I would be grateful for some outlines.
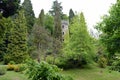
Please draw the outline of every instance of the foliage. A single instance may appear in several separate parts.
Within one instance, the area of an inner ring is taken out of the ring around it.
[[[0,66],[0,75],[4,75],[6,72],[6,67],[2,66]]]
[[[31,2],[31,0],[24,0],[23,5],[22,3],[22,7],[23,7],[26,20],[28,32],[30,34],[33,26],[35,22],[35,17],[33,9]]]
[[[83,13],[81,13],[80,16],[76,16],[73,21],[73,22],[70,26],[71,33],[72,33],[69,40],[66,45],[63,49],[62,59],[65,59],[65,64],[63,60],[63,62],[66,66],[69,65],[69,69],[71,67],[80,67],[80,66],[88,64],[91,60],[92,62],[92,57],[94,54],[94,47],[91,42],[92,42],[91,36],[89,34],[87,30],[87,28],[84,17]],[[72,65],[74,66],[71,66]]]
[[[54,21],[53,15],[52,17],[51,15],[47,13],[45,16],[45,29],[47,29],[51,34],[52,35],[53,35],[53,31]]]
[[[19,66],[17,65],[14,66],[14,71],[17,72],[19,72]]]
[[[26,69],[27,65],[25,64],[18,64],[14,66],[14,71],[17,72],[22,72],[26,70],[27,68]]]
[[[7,45],[9,42],[7,37],[10,35],[8,33],[11,31],[13,23],[12,25],[12,19],[10,18],[6,18],[2,17],[0,20],[0,61],[3,61],[3,57],[6,52],[7,48]]]
[[[33,38],[32,42],[33,40],[33,46],[35,46],[34,52],[32,53],[36,54],[38,61],[40,61],[40,57],[42,53],[44,56],[44,60],[46,56],[46,54],[50,49],[51,51],[52,45],[52,39],[49,32],[43,27],[42,27],[37,24],[35,24],[33,28],[32,34]]]
[[[9,71],[14,70],[15,65],[13,64],[8,64],[7,66],[7,70],[11,70]]]
[[[29,74],[29,78],[31,78],[33,80],[65,80],[63,76],[59,73],[59,70],[57,66],[48,64],[49,63],[43,62],[38,63],[34,61],[29,61],[28,64],[28,72],[27,73]]]
[[[104,56],[100,56],[98,60],[99,67],[104,68],[107,66],[107,60]]]
[[[25,64],[18,64],[19,70],[19,72],[22,72],[26,70],[27,69],[27,65]]]
[[[61,21],[62,7],[60,2],[59,4],[57,0],[53,2],[52,10],[50,11],[51,13],[54,17],[54,23],[53,34],[54,38],[56,38],[58,40],[62,41],[62,34]]]
[[[39,15],[39,19],[38,17],[39,21],[38,19],[38,25],[42,27],[46,26],[45,25],[45,17],[44,10],[42,9]]]
[[[100,37],[101,41],[103,42],[105,47],[106,47],[108,52],[109,52],[109,58],[111,59],[113,55],[117,52],[120,52],[120,25],[119,27],[120,21],[120,15],[119,17],[120,13],[120,0],[116,0],[118,1],[114,4],[112,6],[109,11],[109,14],[108,15],[104,15],[101,22],[98,23],[96,27],[98,30],[102,32],[101,36]]]
[[[4,62],[7,63],[9,62],[7,61],[14,61],[15,63],[19,63],[23,62],[27,57],[28,59],[27,46],[27,30],[26,21],[22,10],[21,10],[16,18],[13,23],[12,27],[13,27],[11,31],[10,32],[10,36],[9,34],[8,39],[9,43],[8,44],[6,53],[4,57]]]
[[[0,13],[2,10],[2,14],[4,17],[8,17],[16,13],[16,12],[19,7],[20,0],[11,0],[13,1],[9,0],[1,0],[0,5]]]
[[[22,72],[26,70],[26,65],[24,64],[10,64],[10,62],[7,66],[7,70],[9,71]]]
[[[14,66],[15,62],[14,61],[10,61],[9,64],[13,64]]]
[[[0,43],[2,43],[2,39],[3,40],[6,28],[5,24],[6,20],[7,19],[1,16],[0,17]]]
[[[64,20],[68,21],[68,17],[67,14],[62,14],[61,17],[62,20]]]
[[[120,72],[120,55],[117,55],[113,57],[115,58],[111,61],[112,63],[111,64],[113,65],[110,66],[110,70],[112,70]]]
[[[72,23],[72,20],[75,15],[72,9],[70,9],[69,14],[69,23]]]

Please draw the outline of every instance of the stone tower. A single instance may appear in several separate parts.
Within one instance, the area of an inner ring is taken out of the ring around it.
[[[69,30],[68,26],[69,28],[69,22],[65,20],[62,20],[61,22],[62,34],[62,41],[64,41],[64,37],[65,35]]]

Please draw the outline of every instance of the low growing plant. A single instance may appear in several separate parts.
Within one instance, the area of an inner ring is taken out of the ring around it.
[[[0,66],[0,75],[4,75],[5,74],[7,69],[6,68],[5,66]]]
[[[29,78],[31,78],[33,80],[71,80],[69,79],[65,79],[65,77],[62,77],[64,76],[59,73],[60,70],[57,66],[48,64],[47,62],[41,62],[39,63],[35,61],[29,61],[28,63],[27,61],[28,67],[27,75],[28,74],[29,74]]]
[[[98,60],[99,67],[104,68],[107,66],[107,59],[105,57],[101,56]]]
[[[7,70],[11,70],[9,71],[14,70],[15,65],[11,64],[8,64],[7,66]]]

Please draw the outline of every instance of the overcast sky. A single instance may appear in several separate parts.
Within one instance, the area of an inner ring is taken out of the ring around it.
[[[110,9],[111,4],[113,4],[117,1],[115,0],[58,0],[58,2],[62,2],[62,4],[61,4],[63,7],[63,11],[65,14],[69,14],[69,9],[72,8],[74,12],[75,11],[79,13],[82,11],[84,14],[87,24],[89,28],[92,28],[96,23],[97,22],[99,21],[101,16],[103,16],[103,15],[108,13],[109,7]],[[35,15],[37,18],[39,14],[41,9],[45,9],[44,10],[46,14],[51,8],[54,0],[31,0],[32,4],[33,4],[33,8],[35,13]]]

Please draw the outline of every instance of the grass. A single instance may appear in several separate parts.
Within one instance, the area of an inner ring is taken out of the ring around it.
[[[96,68],[86,69],[74,69],[63,71],[62,73],[68,76],[74,77],[72,78],[75,80],[120,80],[120,73],[115,71],[109,71],[108,69],[104,69],[98,68],[94,67]]]
[[[19,73],[17,72],[11,71],[7,71],[7,73],[5,75],[1,76],[0,75],[0,80],[31,80],[26,78],[28,77],[24,74]]]
[[[73,69],[62,71],[62,74],[66,74],[65,75],[73,77],[74,80],[120,80],[120,73],[115,71],[109,71],[108,69],[104,69],[96,67],[91,68],[79,69]],[[31,79],[27,79],[27,75],[19,73],[20,72],[8,71],[7,72],[5,75],[1,76],[0,75],[0,80],[29,80]]]

